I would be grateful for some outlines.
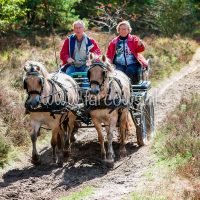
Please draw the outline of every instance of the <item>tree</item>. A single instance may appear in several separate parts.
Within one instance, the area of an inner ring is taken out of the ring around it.
[[[164,0],[158,0],[157,6],[158,10],[156,15],[155,17],[155,21],[159,28],[162,33],[167,36],[171,36],[175,34],[182,34],[190,32],[193,30],[195,20],[196,20],[194,13],[194,8],[192,3],[188,0],[168,0],[162,1]]]
[[[79,2],[82,0],[0,0],[0,32],[6,32],[10,30],[16,30],[22,28],[31,29],[37,29],[48,32],[48,31],[52,31],[53,27],[64,30],[71,30],[71,24],[74,20],[78,19],[78,15],[75,13],[74,4]]]
[[[79,3],[81,1],[79,0],[27,0],[27,7],[29,11],[27,14],[27,21],[29,26],[36,27],[38,26],[42,28],[42,27],[47,29],[48,30],[52,30],[53,27],[55,27],[63,29],[68,30],[71,28],[71,24],[74,20],[78,19],[78,15],[75,14],[74,5],[75,3]]]
[[[24,9],[22,8],[25,3],[25,0],[1,0],[0,3],[0,33],[4,33],[9,30],[13,29],[20,24],[20,20],[26,15],[27,9]]]

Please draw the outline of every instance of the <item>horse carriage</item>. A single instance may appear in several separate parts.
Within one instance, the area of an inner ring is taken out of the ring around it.
[[[118,128],[120,137],[120,157],[126,156],[125,142],[131,123],[134,123],[136,132],[138,146],[142,146],[148,143],[152,138],[154,130],[154,109],[153,100],[149,93],[151,86],[151,82],[143,79],[136,85],[131,85],[128,77],[122,72],[114,69],[104,55],[99,61],[90,56],[91,64],[88,73],[81,72],[73,73],[72,78],[59,71],[53,74],[49,74],[44,67],[37,63],[29,62],[25,68],[24,86],[28,93],[28,97],[25,106],[30,113],[31,123],[33,130],[31,136],[33,148],[32,155],[32,162],[37,165],[40,161],[36,148],[36,142],[39,131],[42,124],[47,124],[52,130],[52,136],[51,143],[53,150],[53,161],[56,162],[56,148],[57,150],[57,163],[63,165],[63,150],[67,147],[70,152],[71,148],[71,136],[74,128],[74,124],[78,125],[78,128],[84,128],[95,127],[98,134],[98,138],[101,148],[101,157],[111,168],[114,164],[114,153],[112,145],[113,132]],[[102,131],[102,126],[104,126],[107,134],[108,148],[106,153],[104,145],[104,135]]]
[[[149,81],[147,77],[145,77],[144,73],[149,73],[143,70],[142,70],[140,76],[139,74],[140,79],[138,84],[131,85],[131,100],[129,106],[129,110],[133,121],[135,125],[137,140],[138,146],[143,146],[147,144],[152,138],[154,133],[155,128],[154,115],[154,105],[152,96],[148,93],[151,88],[151,81]],[[86,97],[87,99],[87,93],[90,92],[90,84],[87,72],[75,72],[71,74],[71,75],[76,82],[78,83],[79,87],[79,94],[81,107],[79,106],[76,112],[78,124],[79,124],[79,128],[87,128],[94,127],[89,112],[90,107],[87,104]],[[98,61],[96,64],[99,65]],[[149,70],[148,68],[144,70]]]

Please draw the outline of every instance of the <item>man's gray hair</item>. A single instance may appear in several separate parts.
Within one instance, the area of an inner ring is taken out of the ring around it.
[[[116,28],[118,34],[119,32],[119,30],[120,26],[124,25],[128,25],[127,26],[129,30],[129,34],[132,30],[132,29],[129,22],[127,21],[123,21],[119,23],[118,24]]]
[[[85,24],[82,20],[78,20],[74,22],[73,25],[73,29],[76,24],[80,24],[84,27],[82,28],[85,28]]]

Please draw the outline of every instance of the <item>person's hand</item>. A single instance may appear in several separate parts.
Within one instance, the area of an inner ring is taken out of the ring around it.
[[[67,60],[67,64],[68,63],[70,64],[74,62],[74,59],[70,58],[68,58]]]
[[[92,64],[90,60],[87,60],[86,62],[86,66],[90,66]]]
[[[142,46],[143,44],[141,40],[139,40],[138,43],[139,46]]]

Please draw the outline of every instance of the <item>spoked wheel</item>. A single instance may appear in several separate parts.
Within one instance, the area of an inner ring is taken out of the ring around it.
[[[134,118],[134,122],[136,127],[136,131],[137,141],[138,146],[142,146],[146,145],[148,141],[147,134],[147,126],[146,117],[145,110],[146,109],[142,108],[140,113],[136,116]]]
[[[154,135],[155,129],[154,113],[154,106],[152,97],[149,97],[146,102],[145,109],[146,120],[147,130],[147,140],[150,141],[151,141]]]

